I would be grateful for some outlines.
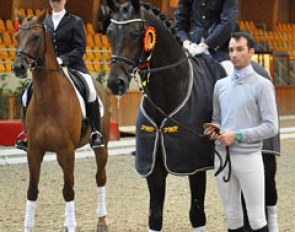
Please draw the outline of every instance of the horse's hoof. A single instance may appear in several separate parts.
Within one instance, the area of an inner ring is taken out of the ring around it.
[[[95,232],[108,232],[107,225],[98,225],[97,227],[97,231]]]
[[[77,228],[69,230],[67,227],[64,227],[64,232],[78,232],[81,231]]]
[[[32,232],[33,231],[32,228],[28,228],[26,227],[24,228],[24,232]]]

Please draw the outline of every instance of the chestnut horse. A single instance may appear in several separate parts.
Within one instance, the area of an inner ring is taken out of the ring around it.
[[[28,68],[32,71],[33,93],[32,98],[27,110],[26,120],[24,122],[26,126],[28,144],[27,151],[27,157],[29,169],[29,184],[27,194],[27,201],[24,231],[30,231],[34,228],[34,223],[36,203],[38,196],[38,185],[41,165],[44,155],[47,151],[56,153],[58,162],[63,171],[64,178],[63,195],[65,202],[65,225],[67,231],[75,231],[76,225],[74,198],[75,198],[74,185],[74,173],[75,149],[89,143],[90,127],[86,120],[83,120],[81,107],[73,86],[65,74],[62,68],[58,65],[51,38],[43,23],[46,16],[45,10],[38,16],[31,16],[25,19],[17,12],[18,19],[20,23],[19,30],[16,37],[18,43],[17,48],[16,57],[13,63],[12,68],[16,76],[23,78],[26,76]],[[109,117],[107,97],[106,93],[102,86],[95,82],[98,95],[103,103],[104,109],[104,115],[102,119],[102,132],[104,136],[104,147],[95,149],[95,153],[97,168],[96,176],[98,204],[97,212],[98,222],[97,231],[107,231],[105,202],[106,166],[108,155]]]

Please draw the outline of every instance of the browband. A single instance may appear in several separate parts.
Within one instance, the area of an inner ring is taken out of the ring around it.
[[[144,22],[147,20],[141,19],[134,19],[122,21],[118,21],[113,19],[111,19],[111,22],[118,25],[123,25],[132,23],[137,22]]]

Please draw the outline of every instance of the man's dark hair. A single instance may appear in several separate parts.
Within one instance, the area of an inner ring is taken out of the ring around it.
[[[239,31],[237,32],[233,32],[231,36],[231,38],[234,38],[236,40],[240,40],[238,39],[245,38],[247,41],[247,45],[249,49],[254,48],[255,44],[255,42],[253,38],[248,32],[243,31]]]

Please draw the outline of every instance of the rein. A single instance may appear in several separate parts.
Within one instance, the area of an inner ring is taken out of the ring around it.
[[[16,51],[16,56],[22,56],[30,58],[33,61],[29,62],[28,63],[27,59],[25,59],[31,70],[36,69],[51,71],[58,71],[62,69],[60,66],[53,68],[51,68],[43,66],[38,65],[38,62],[39,56],[33,55],[29,53],[24,50],[19,50],[21,51]],[[42,33],[44,41],[45,46],[44,47],[44,54],[46,54],[47,48],[47,44],[45,39],[46,27],[45,28],[44,24],[36,24],[38,25],[24,26],[20,25],[19,28],[19,30],[25,30],[29,31],[35,28],[42,28]],[[37,52],[35,53],[39,54],[41,46],[41,36],[38,40],[38,41],[39,42],[36,50]]]

